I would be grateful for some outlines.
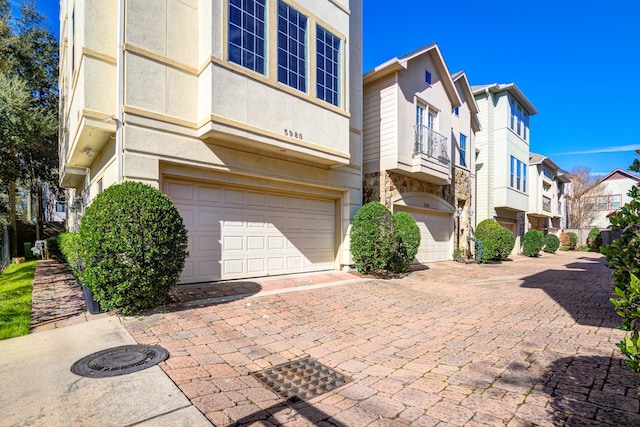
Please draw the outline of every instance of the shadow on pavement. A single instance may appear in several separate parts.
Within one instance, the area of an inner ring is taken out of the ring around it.
[[[620,326],[621,322],[609,300],[613,295],[612,290],[611,271],[604,266],[604,258],[586,258],[584,262],[575,262],[567,265],[567,270],[547,270],[525,277],[521,286],[525,288],[534,288],[543,290],[569,313],[578,324],[589,326],[616,328]]]
[[[623,426],[640,426],[639,404],[636,378],[623,359],[610,357],[578,356],[558,359],[550,364],[548,368],[549,373],[540,382],[550,394],[550,405],[555,425],[587,426],[598,425]]]
[[[338,427],[346,427],[348,426],[334,419],[328,414],[322,411],[308,402],[300,401],[298,402],[282,402],[267,408],[248,415],[241,419],[237,420],[234,424],[240,426],[253,424],[262,421],[269,421],[275,425],[280,425],[286,421],[296,424],[295,420],[302,425],[318,425],[324,422],[327,425]],[[285,421],[287,414],[276,415],[286,410],[291,410],[290,419]],[[298,420],[301,416],[305,420]]]

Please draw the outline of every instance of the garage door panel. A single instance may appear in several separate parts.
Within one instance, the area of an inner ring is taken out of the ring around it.
[[[189,183],[177,180],[167,179],[163,188],[174,201],[183,218],[189,234],[188,249],[190,253],[181,278],[181,283],[261,276],[265,275],[334,269],[335,247],[335,201],[291,196],[198,183]]]
[[[420,231],[421,237],[421,241],[416,258],[418,262],[423,263],[450,260],[453,248],[452,244],[453,232],[453,215],[446,213],[441,214],[433,212],[427,212],[416,210],[404,206],[402,207],[396,207],[396,210],[402,210],[407,212],[415,219]]]

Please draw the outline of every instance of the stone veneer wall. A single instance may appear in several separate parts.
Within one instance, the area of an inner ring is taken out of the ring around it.
[[[545,219],[544,217],[532,216],[528,215],[527,217],[528,221],[531,225],[530,229],[534,229],[540,231],[544,233],[545,231]]]
[[[467,238],[469,237],[470,223],[468,213],[473,207],[471,201],[471,175],[469,171],[455,167],[451,185],[439,185],[391,172],[380,172],[365,174],[363,185],[363,204],[378,201],[392,210],[392,201],[404,193],[412,192],[433,194],[453,205],[456,211],[459,207],[464,208],[460,217],[460,227],[459,248],[464,250],[468,248]],[[457,219],[454,218],[454,239],[458,228]]]

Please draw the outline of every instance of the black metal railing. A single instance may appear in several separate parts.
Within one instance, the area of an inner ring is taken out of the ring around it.
[[[415,144],[414,153],[415,155],[422,154],[427,156],[436,160],[444,165],[450,165],[449,147],[448,140],[446,137],[423,125],[417,125],[414,127],[415,131]]]

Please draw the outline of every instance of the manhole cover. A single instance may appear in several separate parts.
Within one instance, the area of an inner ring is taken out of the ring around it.
[[[89,355],[79,360],[72,365],[71,369],[73,373],[82,376],[94,378],[101,378],[122,375],[142,370],[155,365],[164,360],[169,356],[168,351],[161,347],[145,345],[126,345],[103,350]]]
[[[281,396],[291,401],[308,400],[314,397],[333,390],[351,381],[351,379],[341,374],[329,367],[311,358],[303,358],[260,371],[253,374],[260,382]]]

